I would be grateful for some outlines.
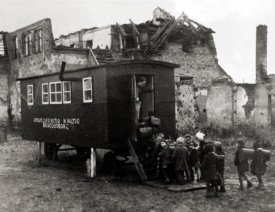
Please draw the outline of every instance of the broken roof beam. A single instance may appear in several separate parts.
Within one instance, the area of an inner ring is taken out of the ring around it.
[[[160,47],[165,40],[168,36],[172,30],[180,20],[183,17],[185,17],[185,15],[183,12],[175,21],[175,18],[172,18],[172,20],[171,24],[169,24],[167,29],[163,32],[162,36],[158,39],[154,46],[156,47],[154,48],[156,48]]]
[[[153,42],[158,40],[165,32],[165,30],[166,32],[168,28],[169,30],[170,25],[173,24],[174,20],[174,18],[170,19],[168,23],[164,26],[158,30],[157,31],[151,38],[151,42],[152,40]]]
[[[116,25],[121,35],[124,37],[126,36],[126,34],[123,28],[117,23],[116,24]]]
[[[136,27],[136,26],[132,20],[130,18],[129,20],[132,25],[133,31],[134,36],[135,35],[140,36],[140,34],[137,28]]]
[[[212,33],[215,33],[215,31],[214,31],[210,28],[208,28],[197,22],[191,19],[187,19],[192,23],[194,23],[198,26],[204,31]]]

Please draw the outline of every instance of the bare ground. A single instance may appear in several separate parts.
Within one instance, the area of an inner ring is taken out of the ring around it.
[[[8,136],[8,142],[0,144],[0,211],[32,211],[100,211],[181,211],[185,212],[190,211],[260,211],[275,211],[275,167],[274,156],[272,156],[264,179],[266,186],[265,190],[258,190],[254,188],[244,191],[237,190],[238,186],[238,181],[234,166],[232,165],[233,147],[227,147],[226,168],[226,184],[227,192],[219,198],[205,198],[205,191],[201,190],[190,192],[173,192],[163,189],[150,187],[137,182],[114,181],[109,177],[102,176],[92,180],[86,175],[85,168],[85,163],[76,162],[75,158],[65,156],[58,161],[52,162],[48,161],[44,161],[42,165],[38,165],[37,158],[37,143],[28,141],[23,141],[17,136]],[[249,175],[250,178],[256,183],[255,177]]]

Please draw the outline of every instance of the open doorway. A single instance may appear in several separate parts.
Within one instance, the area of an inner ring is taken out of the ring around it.
[[[151,75],[139,75],[139,74],[134,76],[135,96],[135,98],[140,107],[139,109],[139,113],[137,114],[137,118],[139,119],[143,119],[147,116],[149,111],[150,111],[154,112],[154,77]]]

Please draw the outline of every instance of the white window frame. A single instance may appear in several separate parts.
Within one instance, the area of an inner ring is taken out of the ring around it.
[[[62,104],[62,85],[61,81],[56,81],[58,82],[53,82],[49,83],[49,90],[50,100],[50,104]],[[55,94],[56,98],[58,93],[59,94],[60,92],[61,96],[61,97],[60,101],[57,101],[53,102],[51,96],[52,98],[52,94]],[[56,89],[56,85],[59,84],[60,84],[61,90],[57,92]],[[51,89],[51,85],[54,84],[55,84],[55,89],[54,93]]]
[[[71,92],[71,82],[69,81],[63,81],[62,85],[63,101],[64,104],[70,104],[71,102],[71,97],[72,99]],[[70,100],[69,101],[65,101],[64,97],[65,99],[65,95],[63,94],[68,93],[69,93],[70,97]],[[67,91],[66,92],[64,88],[65,88],[64,84],[66,83],[69,83],[69,90]]]
[[[27,85],[27,104],[29,105],[33,105],[34,103],[34,96],[33,85],[31,84],[32,85]],[[29,88],[31,88],[31,93],[29,93]],[[32,102],[30,102],[30,99],[32,99]]]
[[[49,83],[42,83],[41,85],[41,89],[42,97],[41,95],[42,99],[42,104],[49,104],[49,99],[50,99],[49,92]],[[44,92],[43,87],[43,85],[47,85],[48,91],[46,92]],[[48,95],[48,101],[46,102],[45,102],[43,97],[44,95]]]
[[[87,78],[83,78],[82,81],[83,98],[83,102],[85,103],[89,103],[93,102],[93,82],[92,77],[85,77]],[[91,88],[89,89],[85,89],[84,86],[84,81],[86,80],[90,80],[91,82]],[[87,100],[85,98],[85,91],[91,91],[91,99]]]

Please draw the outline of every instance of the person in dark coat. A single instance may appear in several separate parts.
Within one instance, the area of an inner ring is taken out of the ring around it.
[[[210,143],[208,143],[204,148],[205,153],[206,153],[203,159],[202,165],[203,173],[203,178],[206,182],[206,197],[212,197],[212,192],[214,189],[215,195],[217,198],[218,196],[218,183],[220,179],[219,173],[217,171],[216,163],[218,159],[224,158],[224,156],[218,155],[214,152],[215,150],[214,144]]]
[[[266,161],[264,160],[264,156],[262,151],[260,143],[257,140],[253,145],[254,153],[253,158],[251,164],[251,173],[256,176],[257,176],[258,180],[258,186],[255,188],[259,189],[263,189],[264,185],[262,178],[266,170]]]
[[[187,149],[184,145],[184,139],[181,137],[179,137],[176,142],[177,142],[176,148],[173,150],[172,159],[173,163],[174,161],[174,166],[178,183],[183,184],[186,182],[190,182],[190,175],[188,167],[188,160],[189,154]]]
[[[217,159],[216,165],[217,171],[219,174],[221,179],[219,181],[220,190],[221,192],[225,192],[226,190],[225,191],[224,175],[224,171],[225,159],[223,158],[218,160]],[[218,155],[225,155],[225,154],[222,148],[222,143],[218,141],[216,141],[215,144],[215,153]]]
[[[243,181],[243,177],[247,182],[247,188],[251,188],[253,185],[250,180],[249,180],[245,174],[245,172],[249,171],[248,159],[243,153],[243,149],[245,146],[245,144],[243,140],[241,139],[238,140],[237,148],[234,159],[234,165],[237,166],[237,169],[239,180],[240,185],[239,190],[244,190]]]
[[[168,173],[168,168],[171,162],[171,153],[170,149],[165,141],[161,141],[161,146],[162,148],[160,154],[159,152],[160,162],[160,171],[161,175],[164,179],[165,184],[169,184],[170,182],[169,176]]]
[[[191,135],[190,134],[186,134],[188,135],[185,135],[185,144],[189,152],[189,157],[188,164],[190,175],[191,181],[194,181],[195,177],[194,174],[196,173],[197,180],[198,182],[200,178],[199,175],[198,171],[199,165],[199,160],[198,145],[191,139]]]

